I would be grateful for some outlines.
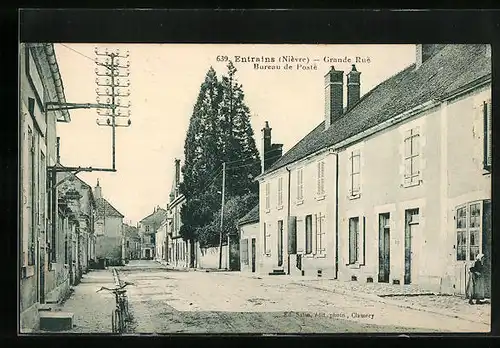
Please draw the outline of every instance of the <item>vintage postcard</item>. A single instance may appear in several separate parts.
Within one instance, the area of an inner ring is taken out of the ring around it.
[[[298,334],[315,333],[437,333],[490,331],[491,269],[491,90],[492,78],[491,47],[485,44],[290,45],[248,44],[151,44],[37,43],[21,42],[19,54],[20,196],[19,267],[19,333],[205,334],[210,333]]]

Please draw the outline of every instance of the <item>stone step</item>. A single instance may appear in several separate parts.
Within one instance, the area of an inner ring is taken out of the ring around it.
[[[48,331],[61,331],[68,330],[72,329],[73,325],[73,321],[74,315],[73,313],[65,312],[43,311],[39,312],[40,318],[40,329]]]
[[[270,275],[286,275],[286,272],[285,274],[284,270],[279,269],[277,270],[273,270],[273,271],[268,274]]]

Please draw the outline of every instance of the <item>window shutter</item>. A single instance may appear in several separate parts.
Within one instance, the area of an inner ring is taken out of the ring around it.
[[[361,220],[360,233],[360,238],[359,255],[358,259],[360,264],[364,265],[365,261],[365,238],[366,236],[365,232],[366,230],[365,226],[366,222],[366,218],[363,216]]]
[[[318,162],[317,165],[317,194],[320,194],[321,192],[320,179],[321,181],[321,162]]]
[[[288,250],[290,254],[296,254],[297,252],[297,223],[296,218],[295,216],[291,216],[288,222]]]
[[[491,101],[487,101],[483,103],[483,109],[484,131],[483,137],[484,141],[484,166],[487,170],[491,165],[491,153],[492,149],[491,136],[491,125],[492,127],[491,120]]]

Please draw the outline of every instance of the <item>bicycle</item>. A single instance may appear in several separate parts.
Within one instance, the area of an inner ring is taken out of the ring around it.
[[[125,287],[128,285],[135,285],[129,282],[125,282],[124,285],[111,289],[106,287],[102,287],[95,292],[99,292],[102,290],[107,290],[111,292],[115,295],[115,299],[116,307],[112,312],[112,333],[123,333],[126,328],[125,322],[130,320],[130,315],[127,296]]]

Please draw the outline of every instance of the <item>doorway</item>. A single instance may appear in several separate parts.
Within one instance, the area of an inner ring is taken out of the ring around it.
[[[283,265],[283,220],[279,220],[278,223],[278,267],[284,266]]]
[[[405,265],[404,284],[411,284],[416,282],[418,275],[418,259],[420,244],[418,241],[419,235],[419,208],[415,209],[405,210]]]
[[[145,258],[149,260],[151,258],[151,254],[150,249],[145,249]]]
[[[251,271],[254,272],[256,271],[256,240],[257,239],[253,238],[251,240]]]
[[[390,226],[389,228],[390,214],[388,213],[384,213],[379,215],[379,270],[378,281],[388,283],[390,275]]]

